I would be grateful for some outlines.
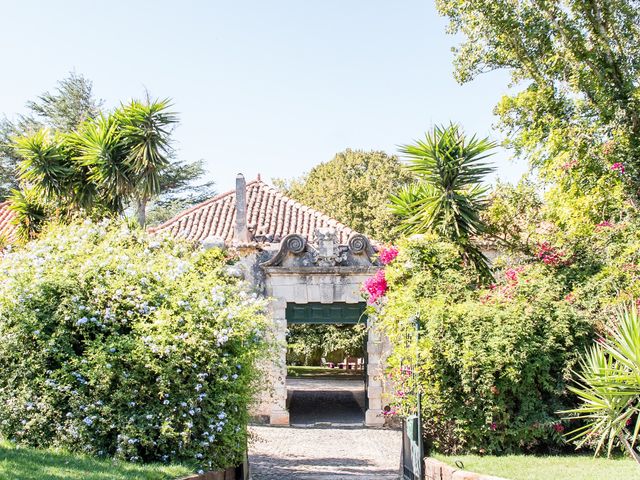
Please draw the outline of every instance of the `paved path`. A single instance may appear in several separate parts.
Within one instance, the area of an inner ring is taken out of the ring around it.
[[[252,480],[343,480],[351,479],[370,480],[397,480],[399,476],[401,445],[401,431],[384,429],[368,429],[363,427],[364,407],[364,385],[362,381],[347,379],[306,379],[288,379],[289,405],[292,427],[252,426],[250,430],[253,437],[249,450]],[[325,427],[330,423],[332,428]]]
[[[343,379],[330,379],[306,378],[304,379],[287,379],[287,385],[289,401],[290,422],[292,426],[362,426],[364,422],[364,407],[365,393],[363,380]]]
[[[401,445],[401,432],[396,430],[356,428],[306,428],[284,427],[252,426],[250,430],[253,437],[249,449],[249,457],[252,480],[349,480],[354,479],[365,480],[397,480],[399,476]]]

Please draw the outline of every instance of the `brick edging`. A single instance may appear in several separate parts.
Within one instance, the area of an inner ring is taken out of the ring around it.
[[[424,459],[425,475],[425,480],[508,480],[501,477],[479,474],[458,469],[459,468],[452,467],[445,463],[428,457]]]

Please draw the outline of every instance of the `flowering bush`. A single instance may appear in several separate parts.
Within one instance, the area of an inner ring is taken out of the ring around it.
[[[183,461],[207,470],[237,464],[246,445],[247,407],[252,398],[257,377],[256,360],[266,352],[264,304],[246,292],[241,282],[227,275],[224,254],[219,250],[204,251],[170,238],[153,237],[122,224],[113,225],[88,223],[52,228],[39,239],[0,258],[0,435],[32,446],[59,446],[96,455],[113,456],[131,461]]]
[[[460,249],[432,235],[401,244],[400,255],[386,270],[388,289],[385,302],[378,310],[378,321],[394,348],[388,360],[392,396],[389,401],[392,410],[405,415],[415,407],[417,389],[423,392],[423,420],[427,444],[443,452],[502,453],[524,451],[546,452],[562,447],[563,441],[557,411],[571,405],[574,400],[567,394],[565,386],[579,353],[593,335],[593,325],[565,298],[569,293],[563,279],[564,269],[552,269],[538,261],[509,267],[496,274],[497,283],[486,289],[476,285],[474,272],[463,263]],[[421,316],[420,358],[416,358],[411,318],[420,311]]]
[[[398,248],[394,246],[391,246],[382,248],[378,256],[381,264],[383,265],[387,265],[393,261],[397,256],[399,252]]]
[[[364,281],[363,290],[368,296],[368,303],[371,304],[375,303],[384,296],[387,290],[387,282],[385,276],[385,271],[381,269],[376,272],[373,276]]]

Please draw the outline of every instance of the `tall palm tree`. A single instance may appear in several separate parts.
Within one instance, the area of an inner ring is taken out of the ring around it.
[[[468,260],[475,265],[481,277],[490,278],[491,273],[488,261],[482,253],[472,242],[473,237],[482,233],[486,229],[479,214],[486,205],[488,188],[482,185],[486,176],[495,169],[484,161],[497,145],[486,138],[466,137],[458,125],[452,123],[448,127],[435,126],[432,131],[427,133],[424,140],[418,140],[414,144],[401,147],[401,151],[408,159],[407,169],[414,174],[416,181],[404,187],[396,194],[391,196],[392,211],[401,218],[400,231],[406,234],[433,232],[437,233],[461,246]]]

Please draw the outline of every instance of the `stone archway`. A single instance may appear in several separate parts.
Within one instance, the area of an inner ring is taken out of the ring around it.
[[[315,245],[308,245],[306,239],[298,235],[290,235],[282,241],[279,251],[270,259],[262,264],[265,276],[265,288],[267,296],[271,298],[271,312],[276,340],[284,345],[286,341],[287,319],[287,304],[306,304],[317,303],[325,305],[337,304],[356,305],[362,302],[361,288],[364,281],[379,269],[372,260],[373,250],[365,236],[355,234],[346,246],[338,245],[332,231],[317,231]],[[367,409],[365,413],[365,425],[370,426],[380,426],[385,422],[382,413],[382,359],[387,346],[368,318],[368,332],[366,360]],[[286,405],[287,391],[286,347],[282,347],[272,368],[271,377],[274,386],[268,413],[270,423],[274,425],[288,425],[290,420]]]

